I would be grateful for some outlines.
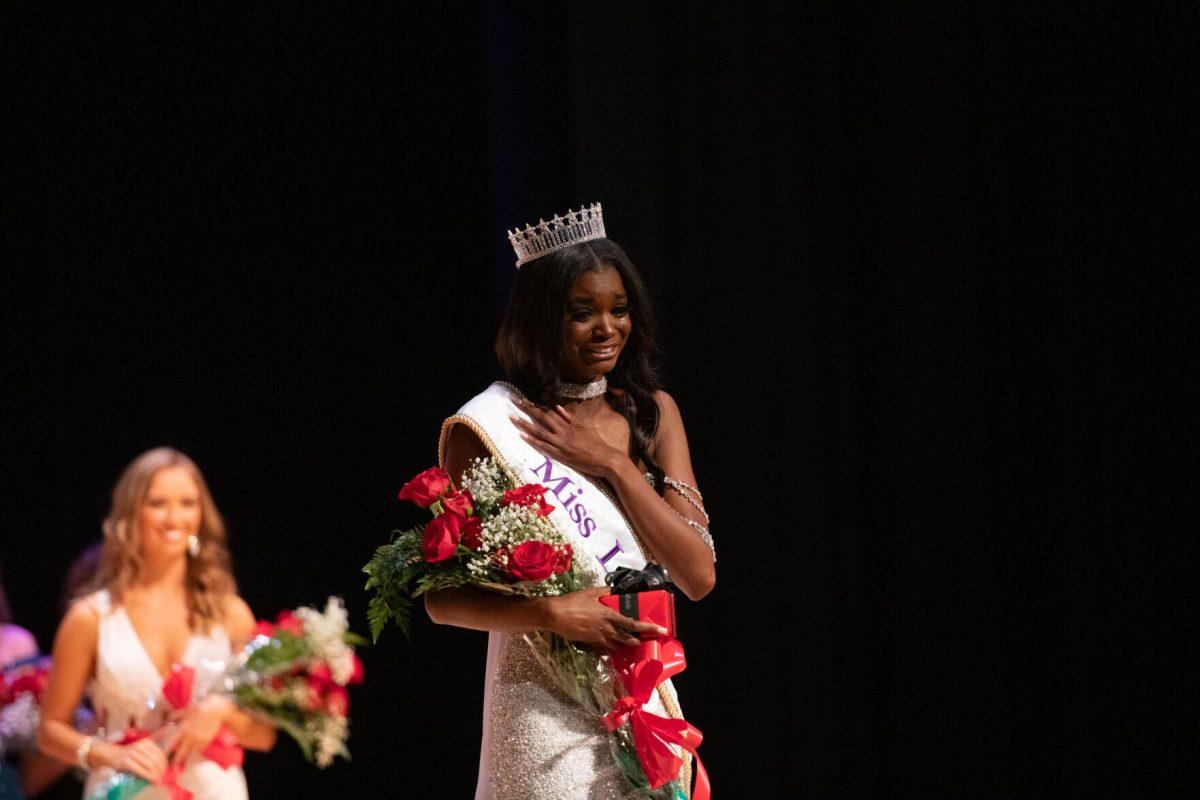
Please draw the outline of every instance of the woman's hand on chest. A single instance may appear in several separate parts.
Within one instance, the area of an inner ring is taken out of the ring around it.
[[[516,404],[520,411],[529,417],[529,422],[515,414],[510,418],[521,433],[523,439],[537,450],[564,464],[585,474],[607,478],[622,462],[629,461],[628,451],[629,437],[628,425],[623,418],[615,417],[619,424],[607,425],[584,422],[561,406],[556,406],[552,409],[542,409],[529,401],[517,400]]]

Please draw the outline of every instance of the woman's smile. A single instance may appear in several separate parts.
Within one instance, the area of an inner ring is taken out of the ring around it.
[[[563,378],[573,381],[590,382],[613,370],[632,328],[626,291],[619,273],[612,265],[605,264],[586,271],[575,282],[569,294],[565,322],[565,350],[566,360]]]
[[[620,343],[612,343],[598,346],[591,346],[583,348],[583,352],[585,359],[595,362],[607,361],[616,357],[620,350]]]

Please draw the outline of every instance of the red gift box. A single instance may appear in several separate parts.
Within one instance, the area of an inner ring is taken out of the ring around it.
[[[639,621],[652,623],[667,629],[667,636],[674,638],[676,633],[674,606],[674,597],[671,592],[659,589],[651,591],[608,595],[600,597],[600,602],[627,617]],[[661,634],[643,633],[642,638],[655,638]]]

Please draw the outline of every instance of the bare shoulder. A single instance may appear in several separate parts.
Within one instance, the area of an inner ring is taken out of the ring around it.
[[[223,606],[224,625],[231,638],[235,640],[247,639],[255,627],[255,617],[249,606],[240,596],[231,593],[226,595]]]
[[[680,473],[691,473],[689,448],[681,413],[678,405],[672,396],[664,390],[657,390],[653,395],[660,412],[658,427],[653,440],[653,454],[663,468],[675,474]]]
[[[657,438],[668,440],[683,437],[686,441],[681,411],[675,400],[667,391],[659,389],[653,395],[660,412],[659,427]]]
[[[443,455],[443,466],[457,483],[460,479],[462,474],[467,470],[474,459],[488,457],[490,453],[478,435],[467,424],[457,423],[450,429]]]
[[[681,420],[681,414],[678,405],[673,397],[665,390],[659,389],[654,392],[653,396],[655,401],[659,408],[663,421],[668,419]]]
[[[99,611],[93,595],[89,595],[75,600],[68,608],[59,626],[58,638],[71,639],[84,639],[94,643],[98,636],[99,624]]]

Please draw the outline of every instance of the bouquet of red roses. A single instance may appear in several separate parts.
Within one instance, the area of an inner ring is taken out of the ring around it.
[[[408,635],[413,600],[428,591],[467,585],[502,593],[532,597],[556,596],[594,585],[595,579],[575,557],[570,545],[547,516],[554,508],[545,501],[546,486],[520,483],[510,467],[497,458],[476,459],[457,488],[443,468],[428,468],[404,485],[398,497],[430,510],[434,517],[430,523],[394,533],[391,541],[378,549],[363,571],[370,575],[365,588],[376,590],[368,608],[372,635],[377,640],[389,620],[395,620]],[[681,658],[667,659],[671,671],[650,673],[638,658],[628,670],[612,656],[568,640],[550,631],[533,631],[523,636],[550,680],[576,705],[606,722],[615,761],[628,780],[633,794],[648,800],[685,800],[686,794],[676,779],[681,757],[669,734],[665,738],[650,730],[641,707],[661,680],[682,669]],[[644,677],[640,682],[631,681],[626,672]]]
[[[338,755],[348,758],[349,695],[346,687],[363,681],[363,667],[352,646],[366,641],[348,630],[347,613],[339,598],[329,597],[324,613],[305,606],[281,612],[274,622],[259,621],[253,638],[226,679],[224,688],[241,708],[263,717],[295,739],[307,759],[323,769]]]
[[[404,485],[398,497],[430,510],[435,518],[427,524],[393,534],[393,540],[379,548],[363,571],[369,575],[366,589],[376,589],[368,607],[372,637],[377,640],[388,620],[394,620],[408,634],[413,599],[428,591],[472,584],[491,591],[535,597],[554,596],[583,588],[584,582],[570,545],[547,516],[554,508],[545,501],[546,486],[519,483],[511,468],[495,458],[476,459],[464,476],[462,489],[455,486],[443,468],[428,468]]]

